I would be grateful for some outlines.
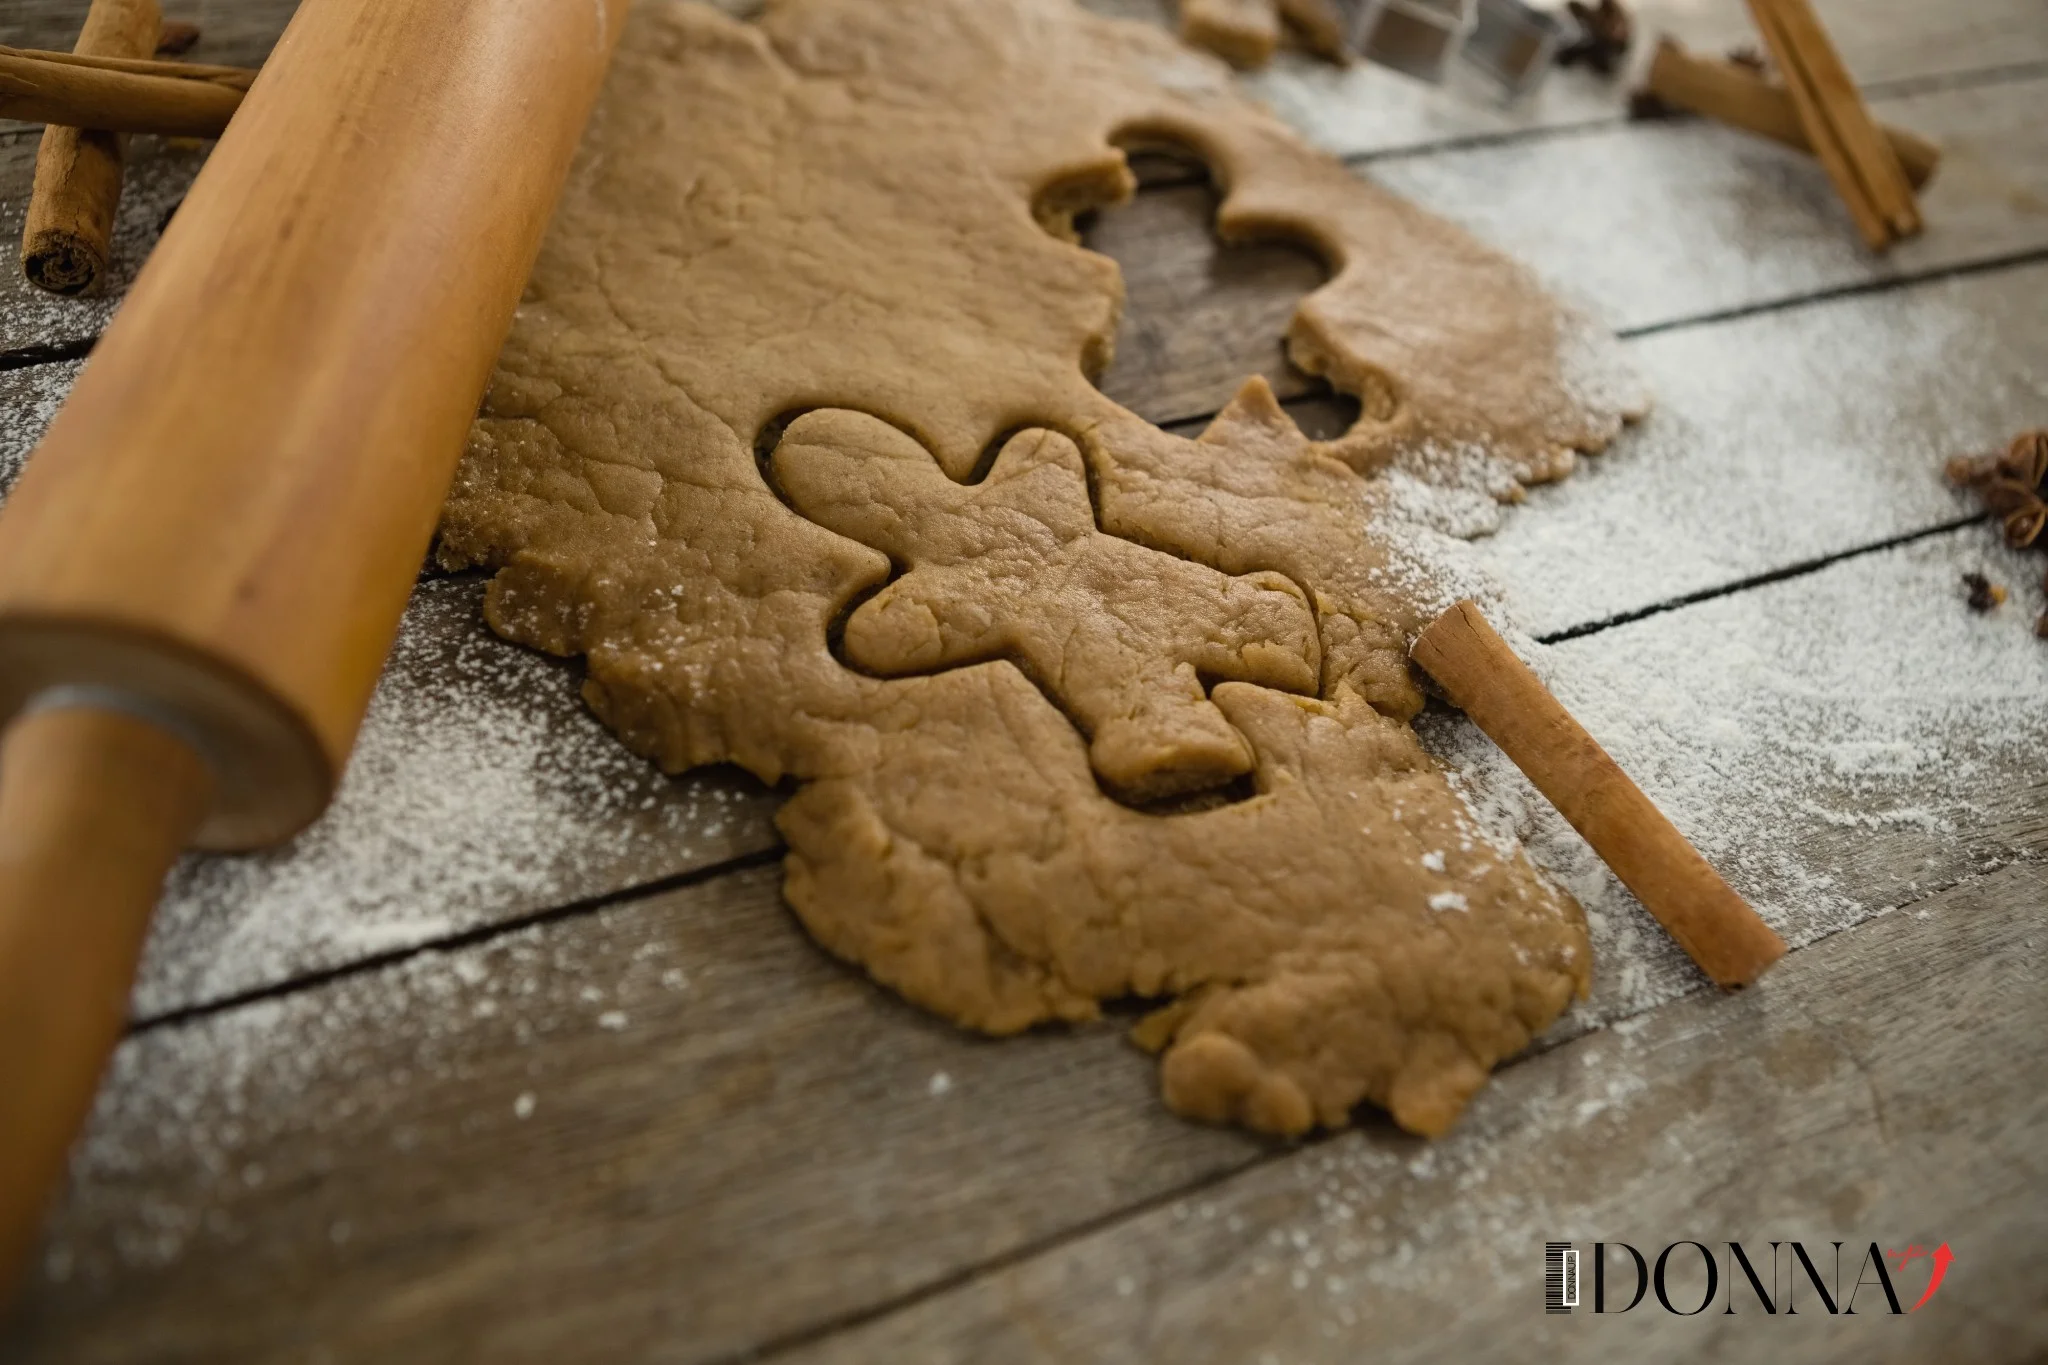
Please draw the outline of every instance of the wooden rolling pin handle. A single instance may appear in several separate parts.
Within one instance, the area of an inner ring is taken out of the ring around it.
[[[0,746],[0,1079],[0,1297],[13,1282],[38,1233],[45,1201],[60,1178],[69,1144],[87,1116],[103,1066],[124,1031],[131,982],[152,908],[166,874],[206,809],[213,777],[203,759],[181,738],[129,713],[78,705],[32,708],[9,727]]]
[[[1532,781],[1711,979],[1727,990],[1747,986],[1787,951],[1784,943],[1730,887],[1492,629],[1474,603],[1461,600],[1419,635],[1411,656]]]

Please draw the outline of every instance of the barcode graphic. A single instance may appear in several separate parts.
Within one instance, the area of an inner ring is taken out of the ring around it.
[[[1545,1262],[1546,1311],[1550,1313],[1568,1313],[1579,1304],[1579,1252],[1567,1242],[1550,1242],[1546,1244]]]

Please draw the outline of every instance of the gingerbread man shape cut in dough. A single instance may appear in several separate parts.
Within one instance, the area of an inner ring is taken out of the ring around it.
[[[956,484],[917,440],[863,412],[828,410],[805,415],[790,426],[771,456],[774,478],[797,510],[810,520],[886,553],[906,571],[852,613],[844,626],[844,657],[857,668],[885,677],[921,673],[999,658],[1011,659],[1053,697],[1088,737],[1091,766],[1107,788],[1128,800],[1144,801],[1215,786],[1252,770],[1252,749],[1205,693],[1206,679],[1244,681],[1313,696],[1320,680],[1316,618],[1301,589],[1281,573],[1231,575],[1099,531],[1090,500],[1082,454],[1071,439],[1036,428],[1010,437],[981,483]]]

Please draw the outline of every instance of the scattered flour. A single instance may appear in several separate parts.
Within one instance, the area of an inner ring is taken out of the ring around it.
[[[416,590],[334,804],[316,824],[282,848],[244,857],[189,857],[173,872],[155,918],[132,1008],[144,1018],[428,942],[466,928],[623,889],[773,846],[773,796],[735,772],[713,769],[672,781],[622,748],[580,705],[574,669],[497,639],[480,622],[481,581],[465,577],[427,580]],[[0,489],[10,484],[81,367],[69,362],[0,372]]]
[[[8,291],[0,318],[0,350],[76,342],[97,336],[110,320],[121,297],[157,239],[163,218],[182,198],[206,156],[201,144],[153,137],[130,138],[110,250],[109,292],[87,299],[59,298],[25,286]],[[24,199],[0,200],[0,231],[10,241],[19,241],[25,205]]]
[[[1616,119],[1604,127],[1535,143],[1511,142],[1374,161],[1366,173],[1390,189],[1469,228],[1476,236],[1516,256],[1615,328],[1632,329],[1709,315],[1748,300],[1802,296],[1869,279],[1873,272],[1837,196],[1806,155],[1704,120],[1629,123]],[[1938,129],[1990,165],[2020,167],[2034,142],[2022,105],[1967,89],[1936,91],[1888,104],[1884,114],[1906,127]],[[1886,258],[1889,269],[1937,269],[1987,249],[1985,237],[1930,234]]]
[[[1517,622],[1543,636],[1970,514],[1975,508],[1934,476],[1945,457],[1959,452],[2001,448],[2013,433],[2048,421],[2048,375],[2038,363],[2043,332],[2035,302],[2048,290],[2048,265],[1992,275],[1965,277],[1642,338],[1625,347],[1656,396],[1652,418],[1605,454],[1581,460],[1572,479],[1530,491],[1525,509],[1510,509],[1495,534],[1475,547],[1474,562],[1515,589]],[[1967,384],[1901,382],[1902,377],[1969,374]],[[1468,497],[1442,497],[1458,517],[1477,521]]]
[[[11,486],[32,449],[56,413],[82,367],[82,362],[75,361],[31,366],[0,373],[0,490]]]
[[[671,780],[625,750],[580,706],[573,670],[491,637],[479,621],[480,581],[429,580],[417,590],[334,805],[312,828],[281,849],[248,856],[188,858],[174,873],[154,925],[135,1004],[144,1016],[383,952],[406,949],[462,929],[643,883],[773,845],[771,796],[739,776],[716,770]]]
[[[2043,560],[2004,551],[1988,527],[1970,526],[1809,574],[1544,647],[1519,627],[1517,599],[1480,565],[1484,549],[1395,514],[1380,526],[1402,549],[1403,568],[1445,586],[1444,599],[1471,594],[1566,705],[1735,886],[1796,947],[2013,856],[1994,825],[2024,806],[2026,779],[2048,741],[2048,647],[2031,635]],[[1425,744],[1445,759],[1489,838],[1524,841],[1537,861],[1586,907],[1595,943],[1596,991],[1558,1027],[1558,1038],[1644,1010],[1699,986],[1703,979],[1579,837],[1478,730],[1458,714],[1433,708],[1417,722]],[[1959,575],[1979,566],[2016,589],[2012,603],[1986,618],[1964,608]]]
[[[582,988],[601,985],[604,996],[649,1017],[692,1006],[665,985],[685,949],[666,935],[651,935],[644,904],[595,911],[591,932],[569,941],[548,925],[528,926],[464,948],[428,951],[374,972],[140,1033],[117,1050],[86,1136],[73,1157],[73,1181],[44,1257],[47,1278],[98,1277],[171,1263],[200,1235],[235,1241],[244,1227],[241,1211],[273,1198],[265,1188],[349,1168],[337,1189],[362,1189],[367,1167],[388,1166],[406,1153],[444,1148],[458,1135],[527,1122],[550,1086],[574,1088],[589,1067],[579,1048],[617,1045],[593,1040]],[[334,1243],[410,1236],[406,1207],[347,1208],[316,1200],[306,1215]],[[482,1071],[526,1081],[501,1108],[416,1104],[421,1087],[467,1097]],[[616,1008],[597,1017],[600,1030],[623,1028],[629,1012]]]

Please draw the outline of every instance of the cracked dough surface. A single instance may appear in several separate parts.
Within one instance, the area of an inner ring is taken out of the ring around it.
[[[627,744],[673,771],[726,760],[796,789],[782,811],[788,900],[819,942],[917,1003],[989,1033],[1098,1016],[1103,1001],[1140,995],[1155,1005],[1134,1036],[1162,1054],[1163,1095],[1178,1113],[1287,1135],[1342,1123],[1367,1100],[1416,1133],[1443,1132],[1494,1065],[1551,1022],[1589,978],[1582,914],[1515,850],[1489,844],[1406,723],[1422,703],[1404,657],[1420,611],[1372,530],[1389,461],[1424,470],[1482,458],[1526,481],[1554,477],[1609,440],[1637,400],[1593,365],[1604,344],[1511,262],[1314,152],[1232,92],[1224,67],[1147,28],[1089,16],[1062,0],[785,0],[748,25],[688,3],[639,5],[497,371],[443,519],[442,562],[494,568],[486,615],[507,638],[588,661],[585,699]],[[1122,296],[1117,267],[1074,243],[1073,214],[1132,192],[1114,141],[1193,147],[1227,189],[1218,224],[1225,237],[1284,235],[1318,250],[1334,277],[1301,304],[1288,337],[1296,361],[1362,399],[1361,421],[1337,441],[1309,441],[1255,378],[1197,441],[1165,434],[1104,398],[1088,380],[1107,360]]]

